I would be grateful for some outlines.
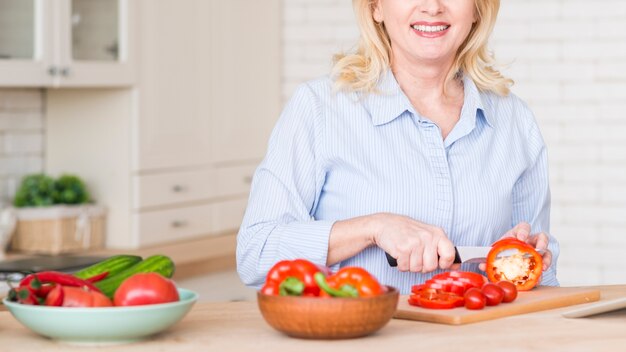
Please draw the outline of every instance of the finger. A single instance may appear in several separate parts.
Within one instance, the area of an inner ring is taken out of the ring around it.
[[[480,263],[478,267],[480,271],[481,270],[482,271],[486,271],[486,263]]]
[[[397,258],[397,268],[399,271],[404,272],[409,271],[409,259],[403,256],[401,256]]]
[[[547,250],[549,242],[549,237],[543,232],[538,234],[532,235],[529,238],[529,239],[528,243],[535,247],[538,250]]]
[[[414,248],[410,255],[410,265],[409,270],[412,272],[421,272],[423,269],[423,259],[424,247],[420,245],[420,246]]]
[[[438,266],[438,251],[437,244],[431,242],[426,248],[423,253],[422,273],[427,273],[435,270]]]
[[[550,250],[546,250],[542,258],[543,265],[542,267],[542,271],[546,271],[551,266],[552,254]]]
[[[527,240],[530,235],[531,228],[529,224],[525,222],[520,222],[520,223],[516,225],[513,229],[513,233],[514,237],[524,242],[528,241]]]
[[[437,245],[437,251],[439,258],[439,267],[442,269],[448,269],[453,265],[455,257],[455,251],[453,243],[449,239],[445,238],[446,239],[440,239]]]

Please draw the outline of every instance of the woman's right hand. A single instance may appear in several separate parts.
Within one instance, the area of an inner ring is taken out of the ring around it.
[[[397,268],[401,271],[419,272],[424,273],[433,271],[438,268],[447,269],[453,265],[455,254],[454,246],[441,228],[420,222],[406,216],[386,213],[373,214],[375,229],[373,235],[373,242],[382,249],[397,260]]]

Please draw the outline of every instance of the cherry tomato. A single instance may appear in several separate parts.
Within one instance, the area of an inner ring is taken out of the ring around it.
[[[467,290],[464,296],[465,306],[468,309],[475,310],[479,310],[484,308],[486,304],[487,300],[485,296],[480,289],[476,288],[471,288]]]
[[[62,307],[105,307],[112,306],[111,300],[103,294],[95,291],[91,291],[78,287],[72,287],[66,286],[62,288],[63,290],[63,298]]]
[[[502,302],[507,303],[511,302],[515,300],[518,294],[517,287],[512,283],[508,281],[499,281],[496,285],[500,287],[503,291],[504,292],[504,296]]]
[[[487,306],[494,306],[499,304],[503,301],[504,295],[504,291],[501,287],[496,285],[492,283],[486,283],[482,288],[482,292],[485,296],[487,301]]]
[[[141,273],[135,274],[127,279],[119,286],[114,295],[114,304],[117,306],[129,306],[155,304],[173,302],[179,300],[179,295],[174,282],[157,273]]]

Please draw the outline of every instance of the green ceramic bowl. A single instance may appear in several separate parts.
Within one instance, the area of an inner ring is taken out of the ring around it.
[[[24,305],[9,301],[5,298],[3,303],[17,320],[32,331],[55,340],[69,343],[98,345],[103,344],[116,344],[137,341],[165,330],[179,321],[186,315],[198,298],[197,293],[189,290],[179,289],[180,301],[170,303],[127,307],[81,308],[53,307]]]

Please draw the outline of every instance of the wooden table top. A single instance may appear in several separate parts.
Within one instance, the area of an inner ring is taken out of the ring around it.
[[[142,342],[125,345],[104,347],[105,351],[261,351],[265,352],[288,351],[306,352],[345,351],[395,351],[518,351],[533,350],[568,351],[626,351],[626,309],[593,317],[577,319],[565,319],[560,315],[574,307],[562,308],[458,326],[394,319],[380,331],[368,337],[348,340],[328,341],[315,341],[290,338],[274,330],[264,322],[255,302],[198,303],[182,321],[167,331]],[[69,351],[86,349],[61,344],[36,335],[20,325],[9,312],[0,312],[0,350],[47,351]],[[626,296],[626,285],[596,287],[602,291],[602,301]]]

